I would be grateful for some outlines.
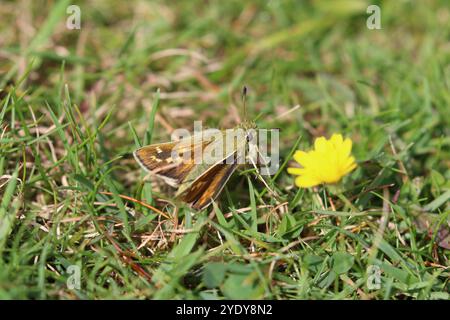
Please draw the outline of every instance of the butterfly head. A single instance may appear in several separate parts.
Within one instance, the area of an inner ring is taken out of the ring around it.
[[[256,128],[257,130],[257,126],[255,122],[253,121],[248,121],[246,120],[244,121],[238,125],[238,128],[243,130],[245,133],[246,141],[249,142],[253,140],[255,133]]]

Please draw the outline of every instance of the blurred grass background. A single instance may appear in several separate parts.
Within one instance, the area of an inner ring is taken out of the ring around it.
[[[220,299],[449,299],[449,192],[450,8],[447,1],[251,1],[76,1],[81,10],[81,30],[71,30],[66,27],[68,1],[0,1],[0,198],[0,298],[75,299],[107,298]],[[209,127],[230,128],[240,121],[240,91],[243,85],[249,86],[249,112],[262,128],[280,128],[281,162],[285,164],[294,148],[309,149],[315,137],[339,132],[352,138],[359,168],[343,181],[343,195],[328,194],[325,189],[298,190],[283,169],[269,183],[281,197],[273,198],[250,172],[235,175],[215,207],[195,214],[173,199],[158,181],[143,183],[143,174],[129,153],[144,142],[166,142],[174,128],[193,129],[193,121],[201,120]],[[366,9],[371,3],[381,6],[381,30],[368,30]],[[69,265],[79,265],[81,272],[81,289],[68,289]],[[381,270],[381,287],[369,288],[371,265]],[[161,210],[164,215],[145,207],[145,202]]]

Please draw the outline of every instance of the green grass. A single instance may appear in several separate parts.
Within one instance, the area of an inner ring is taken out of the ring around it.
[[[113,6],[107,1],[81,1],[81,30],[70,30],[65,27],[67,1],[2,1],[0,8],[0,192],[0,298],[41,299],[157,299],[449,299],[450,256],[444,233],[449,228],[450,168],[450,47],[450,10],[447,1],[375,1],[381,8],[382,30],[366,29],[368,1],[257,1],[250,3],[234,1],[126,1]],[[340,195],[325,188],[297,189],[284,168],[268,182],[281,197],[275,199],[249,170],[235,175],[214,206],[194,214],[182,203],[175,201],[159,181],[143,182],[144,175],[129,153],[144,143],[168,141],[171,128],[193,128],[193,120],[202,120],[209,127],[231,128],[236,124],[240,104],[240,87],[249,86],[248,110],[251,117],[259,116],[258,125],[263,128],[280,128],[280,156],[286,165],[294,149],[310,149],[315,137],[339,132],[353,139],[358,169],[344,179]],[[74,290],[67,288],[68,269],[72,264],[81,267],[81,289]],[[371,265],[381,268],[381,288],[369,289]],[[301,105],[286,116],[280,116],[297,105]],[[164,214],[148,208],[147,203]]]

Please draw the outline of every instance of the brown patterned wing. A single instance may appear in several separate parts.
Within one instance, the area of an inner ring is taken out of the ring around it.
[[[195,165],[194,156],[201,154],[203,148],[207,146],[210,142],[205,140],[195,144],[193,140],[187,141],[178,141],[166,143],[156,144],[145,146],[137,150],[133,153],[136,160],[144,169],[156,175],[164,180],[168,184],[173,187],[178,187]],[[174,159],[173,155],[174,150],[178,156]]]
[[[230,164],[226,163],[226,158],[222,161],[215,164],[201,175],[180,195],[180,199],[190,204],[193,209],[202,210],[210,204],[216,199],[229,179],[236,169],[238,165],[235,160]],[[235,157],[234,153],[231,157]]]

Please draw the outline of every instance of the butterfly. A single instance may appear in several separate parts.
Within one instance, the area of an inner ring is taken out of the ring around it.
[[[255,122],[245,120],[235,128],[213,133],[202,132],[192,136],[176,141],[153,144],[139,148],[133,153],[136,160],[144,169],[160,178],[167,184],[177,189],[175,197],[187,203],[195,210],[202,210],[212,203],[219,195],[232,175],[240,166],[245,165],[247,157],[251,157],[254,165],[259,157],[255,157],[255,152],[257,140],[257,126]],[[243,94],[244,106],[244,116],[245,114],[245,96],[247,90],[244,86]]]

